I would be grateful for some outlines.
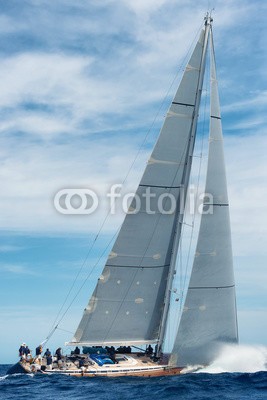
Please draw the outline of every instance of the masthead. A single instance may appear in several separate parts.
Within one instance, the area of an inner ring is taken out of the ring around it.
[[[213,18],[211,16],[211,12],[207,12],[205,18],[204,17],[205,25],[211,25],[213,21]]]

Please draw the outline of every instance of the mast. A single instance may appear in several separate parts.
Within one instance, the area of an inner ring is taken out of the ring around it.
[[[199,110],[200,103],[201,99],[205,68],[207,49],[212,19],[208,12],[204,20],[205,22],[204,43],[202,52],[198,85],[196,95],[194,114],[193,118],[189,143],[187,153],[187,167],[184,172],[183,183],[183,195],[185,200],[186,198],[190,175],[193,155]],[[156,356],[159,357],[161,353],[165,335],[168,315],[170,304],[171,292],[173,280],[175,272],[177,256],[183,221],[184,213],[178,213],[177,224],[175,230],[175,234],[174,245],[172,251],[171,263],[170,266],[165,295],[163,314],[160,327],[159,336],[158,347]]]
[[[224,156],[220,108],[212,33],[211,29],[211,90],[209,151],[204,203],[196,251],[187,294],[171,358],[169,364],[182,366],[202,364],[206,365],[213,361],[223,343],[236,343],[238,339],[235,294],[235,290],[229,212]]]

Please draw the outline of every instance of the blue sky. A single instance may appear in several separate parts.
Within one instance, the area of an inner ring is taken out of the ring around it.
[[[261,1],[231,0],[222,1],[146,0],[58,1],[38,0],[0,0],[0,72],[1,80],[0,103],[0,179],[1,185],[0,208],[0,311],[2,351],[0,355],[0,363],[16,361],[18,346],[25,340],[33,349],[45,338],[81,266],[87,260],[76,284],[77,289],[88,275],[89,278],[75,301],[49,344],[54,349],[71,338],[105,259],[93,267],[118,228],[123,215],[116,215],[108,219],[95,246],[87,259],[85,258],[107,212],[104,196],[111,184],[123,181],[147,133],[148,137],[127,179],[126,188],[134,188],[140,177],[172,95],[179,80],[185,57],[199,31],[205,12],[214,7],[214,35],[223,121],[231,213],[240,338],[242,343],[266,345],[267,315],[266,229],[267,219],[265,204],[267,195],[266,136],[267,71],[266,32],[267,3]],[[57,191],[67,187],[89,187],[99,194],[102,206],[92,216],[69,216],[58,214],[53,205],[53,199]],[[178,70],[180,74],[170,88]],[[160,107],[167,92],[167,100]]]

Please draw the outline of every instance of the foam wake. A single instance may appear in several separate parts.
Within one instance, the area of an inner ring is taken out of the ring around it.
[[[199,365],[189,366],[182,371],[182,373],[212,373],[235,372],[252,373],[260,371],[267,371],[267,347],[262,346],[258,345],[225,345],[221,350],[218,356],[211,365],[206,367]]]

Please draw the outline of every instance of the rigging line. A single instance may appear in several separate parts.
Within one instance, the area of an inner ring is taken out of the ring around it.
[[[46,338],[45,340],[40,343],[43,346],[49,341],[53,334],[56,330],[59,330],[73,334],[74,333],[67,330],[60,328],[56,325],[54,328]]]
[[[179,247],[180,247],[179,254],[180,272],[179,281],[180,285],[179,298],[179,308],[181,312],[182,301],[182,297],[181,294],[182,292],[181,287],[182,273],[184,272],[183,269],[183,241],[185,233],[184,234],[186,224],[185,223],[182,227],[180,240]],[[180,316],[178,313],[177,322],[177,330]],[[178,278],[177,280],[177,286],[178,284]]]
[[[74,287],[84,267],[99,236],[110,214],[110,210],[109,210],[102,222],[100,227],[92,243],[80,268],[75,278],[73,283],[70,288],[68,293],[56,317],[52,326],[53,327],[56,323],[56,322],[60,315]]]
[[[179,283],[181,279],[183,262],[182,261],[182,247],[183,235],[185,227],[183,223],[181,230],[179,245],[178,250],[178,255],[176,271],[177,270],[181,273],[176,273],[175,275],[173,287],[178,287]],[[173,318],[173,322],[174,332],[177,332],[179,323],[179,313],[175,313]],[[170,340],[171,334],[171,325],[170,318],[168,318],[169,322],[169,340],[172,341]],[[172,295],[172,303],[175,304],[177,296],[177,291],[173,297]],[[181,303],[180,294],[179,295],[179,307],[181,307]],[[173,336],[171,340],[174,340]]]
[[[202,127],[201,140],[201,148],[199,164],[198,173],[197,184],[196,197],[197,199],[199,194],[200,178],[202,166],[203,156],[204,139],[204,135],[206,127],[207,118],[206,117],[207,111],[207,107],[208,87],[209,81],[210,80],[206,79],[205,98],[203,114],[204,118]],[[185,272],[184,281],[181,291],[182,294],[184,292],[187,273],[189,264],[189,260],[191,251],[195,222],[197,205],[198,205],[196,200],[195,206],[194,213],[192,221],[192,227],[190,236],[189,247],[187,257]],[[209,77],[210,73],[210,65],[208,62],[207,74]],[[183,298],[182,300],[181,298],[181,304],[182,302]]]
[[[58,326],[63,319],[78,296],[82,289],[85,285],[88,280],[92,274],[94,270],[99,263],[102,258],[105,254],[111,244],[118,233],[118,232],[120,228],[118,228],[107,245],[104,250],[101,254],[97,261],[94,265],[92,269],[86,277],[82,284],[78,290],[67,308],[59,320],[57,324]]]
[[[179,259],[180,263],[180,272],[181,270],[180,279],[180,293],[181,291],[181,286],[182,276],[184,271],[183,270],[183,255],[182,251],[183,245],[183,238],[182,234],[184,234],[184,228],[181,233],[180,242],[180,255]]]
[[[56,329],[60,330],[64,332],[71,333],[73,336],[74,334],[75,333],[68,330],[62,328],[58,328]]]
[[[56,330],[57,328],[58,330],[58,326],[56,325],[50,332],[47,336],[45,340],[43,340],[40,344],[43,346],[48,342],[53,334]]]
[[[199,28],[197,33],[180,65],[180,66],[171,83],[160,105],[152,123],[145,136],[126,174],[123,180],[121,185],[124,185],[133,167],[153,127],[164,104],[177,77],[179,75],[183,65],[184,65],[190,51],[198,35],[201,28]],[[104,219],[91,245],[81,266],[78,272],[75,277],[74,281],[69,290],[62,305],[59,310],[55,318],[50,330],[52,330],[64,307],[82,271],[97,240],[107,220],[110,215],[110,209]]]
[[[187,225],[183,222],[181,231],[179,244],[178,251],[177,266],[177,270],[179,270],[179,274],[176,274],[175,276],[176,278],[175,283],[177,286],[178,287],[180,281],[182,276],[183,263],[182,260],[182,242],[184,231],[185,225]],[[185,213],[185,210],[184,211]]]
[[[179,244],[178,256],[177,263],[177,270],[179,270],[180,274],[176,274],[175,277],[174,285],[179,286],[179,282],[181,281],[182,275],[181,277],[182,272],[183,258],[182,253],[183,237],[185,228],[184,223],[182,226]],[[177,332],[179,324],[180,316],[182,302],[181,301],[181,296],[179,293],[179,313],[175,313],[173,321],[174,332]],[[172,296],[172,303],[175,304],[175,301]],[[177,297],[177,293],[175,293],[175,297]],[[171,339],[174,340],[174,338]]]
[[[99,234],[103,227],[109,214],[108,213],[102,223],[99,231],[95,237],[90,247],[82,264],[77,274],[76,275],[74,280],[67,294],[63,303],[56,316],[52,325],[51,329],[55,326],[56,322],[58,319],[74,287],[86,263],[94,245],[99,235]]]

